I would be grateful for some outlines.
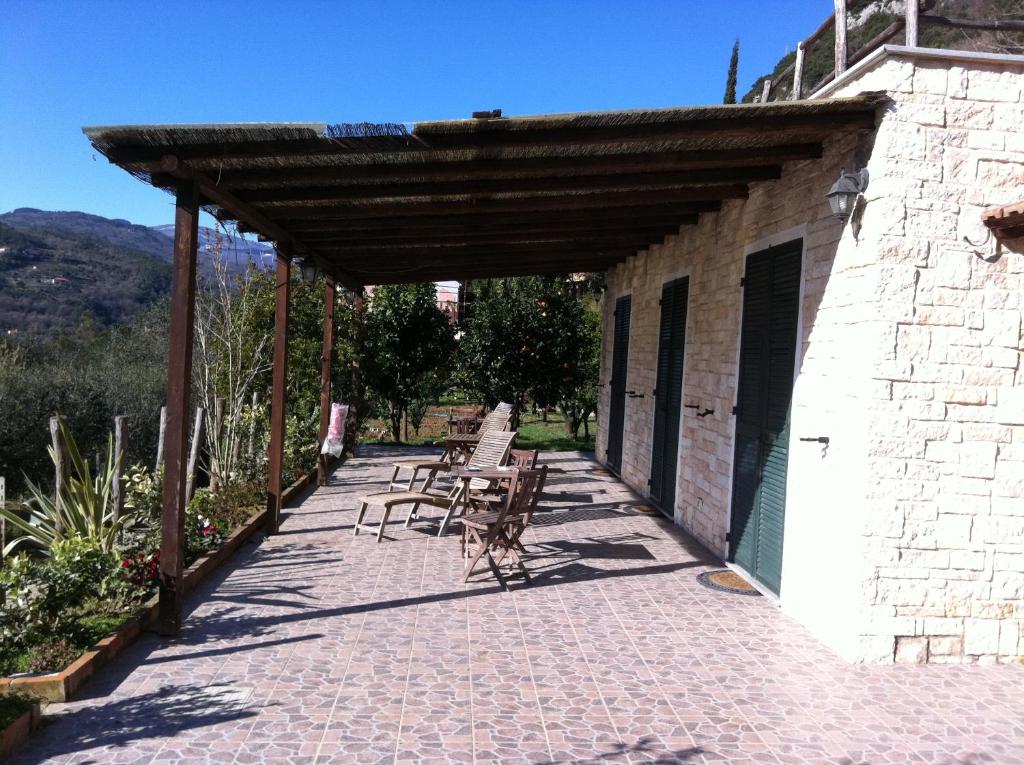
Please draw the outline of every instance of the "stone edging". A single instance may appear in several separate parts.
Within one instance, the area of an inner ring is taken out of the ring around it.
[[[144,628],[155,624],[158,614],[158,596],[153,595],[134,616],[128,617],[116,631],[101,640],[61,672],[32,676],[0,678],[0,691],[14,687],[47,701],[65,702],[71,699],[84,682],[125,648],[135,642]],[[245,542],[264,527],[266,516],[265,509],[252,517],[246,524],[235,531],[220,547],[205,554],[190,565],[184,573],[183,589],[186,595],[194,590],[198,584],[223,563]]]
[[[26,741],[30,734],[39,724],[41,717],[40,705],[38,702],[33,704],[31,709],[27,711],[0,732],[0,760],[6,760]]]
[[[0,691],[15,687],[49,702],[68,702],[89,677],[137,639],[144,628],[152,627],[158,619],[158,596],[153,595],[134,616],[128,617],[116,631],[100,641],[61,672],[13,678],[0,678]],[[183,590],[186,595],[193,591],[205,578],[234,554],[240,546],[263,528],[268,513],[264,510],[250,518],[248,522],[233,533],[220,547],[205,554],[190,565],[184,573]],[[282,508],[316,480],[317,472],[312,471],[284,489],[281,495]],[[339,460],[328,461],[328,467],[333,468]]]

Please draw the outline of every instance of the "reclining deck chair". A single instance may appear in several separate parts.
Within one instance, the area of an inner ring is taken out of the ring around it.
[[[509,480],[509,488],[506,498],[499,508],[466,515],[462,520],[462,552],[465,563],[464,581],[468,581],[481,557],[486,556],[489,567],[501,586],[507,588],[500,570],[501,563],[507,558],[518,566],[529,584],[530,579],[519,553],[525,550],[519,540],[537,507],[546,479],[547,465],[538,469],[530,470],[514,468]]]
[[[426,492],[433,482],[438,472],[446,472],[450,469],[452,462],[452,451],[446,444],[445,450],[439,459],[431,459],[425,458],[400,460],[393,463],[394,471],[389,484],[389,490],[412,491],[420,471],[428,471],[418,491]],[[511,418],[511,407],[507,412],[501,411],[497,408],[486,416],[475,434],[471,434],[477,443],[480,437],[492,430],[503,431],[507,428]],[[410,470],[411,474],[407,482],[397,480],[401,470]]]
[[[511,404],[501,401],[485,419],[476,433],[462,434],[453,434],[446,437],[444,441],[445,449],[444,458],[452,464],[457,464],[468,461],[469,456],[482,436],[486,432],[485,428],[495,426],[492,424],[488,425],[488,418],[493,418],[492,422],[503,422],[501,429],[509,427],[513,408]]]
[[[390,491],[365,495],[360,498],[360,507],[354,528],[354,535],[358,535],[361,528],[370,528],[363,520],[369,505],[383,505],[384,513],[377,529],[377,543],[382,540],[385,527],[392,510],[399,505],[412,505],[405,526],[410,524],[421,504],[444,509],[445,513],[439,528],[438,537],[443,535],[455,512],[463,501],[464,491],[479,492],[487,490],[492,482],[485,479],[475,478],[469,481],[457,481],[447,495],[410,491]],[[514,431],[491,430],[482,437],[468,464],[469,467],[488,468],[504,465],[516,435]]]

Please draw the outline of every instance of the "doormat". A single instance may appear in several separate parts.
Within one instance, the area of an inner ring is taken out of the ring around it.
[[[760,592],[736,573],[728,569],[703,572],[697,576],[697,581],[702,585],[714,590],[750,596],[761,596]]]
[[[658,513],[657,509],[651,506],[646,504],[638,503],[630,506],[633,511],[644,514],[656,514]]]

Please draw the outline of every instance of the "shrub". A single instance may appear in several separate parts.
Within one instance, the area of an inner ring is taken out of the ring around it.
[[[0,692],[0,731],[5,729],[22,715],[31,709],[35,701],[32,696],[14,689]]]
[[[4,556],[23,546],[33,545],[47,553],[57,541],[81,537],[96,543],[105,551],[113,551],[121,527],[132,520],[132,513],[127,513],[116,519],[112,496],[112,487],[115,479],[113,437],[108,435],[107,456],[104,468],[94,476],[87,460],[81,456],[72,434],[61,418],[59,424],[61,438],[64,443],[69,470],[67,478],[62,484],[59,498],[55,501],[37,485],[29,481],[28,486],[32,496],[26,505],[29,510],[29,518],[25,519],[13,511],[0,508],[0,516],[24,534],[4,547]],[[56,465],[57,453],[51,448],[49,454]]]
[[[77,659],[83,653],[80,648],[63,639],[58,639],[33,646],[29,651],[28,655],[26,671],[34,673],[47,672],[59,672]]]
[[[104,581],[117,569],[117,557],[99,547],[94,540],[74,538],[55,542],[49,558],[33,560],[22,554],[14,558],[0,571],[0,584],[5,594],[0,607],[0,644],[24,648],[44,640],[48,636],[59,636],[73,639],[81,632],[76,619],[84,603],[100,595]]]

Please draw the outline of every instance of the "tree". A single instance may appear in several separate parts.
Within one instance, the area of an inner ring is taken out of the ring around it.
[[[738,37],[734,43],[731,54],[727,78],[725,94],[723,103],[728,104],[736,104],[736,91],[738,71],[739,45]]]
[[[526,405],[531,390],[539,380],[536,349],[539,313],[534,279],[495,279],[482,283],[475,293],[472,314],[463,327],[465,335],[460,339],[458,368],[461,383],[482,397],[485,403],[492,408],[502,400],[513,405],[512,426],[518,427],[519,418]]]
[[[194,346],[193,383],[201,406],[205,409],[208,423],[204,433],[212,488],[230,484],[238,476],[242,445],[245,439],[245,417],[262,375],[271,369],[272,327],[262,315],[259,284],[261,277],[252,267],[241,276],[232,277],[223,258],[216,256],[211,274],[196,297]]]
[[[394,441],[400,441],[402,420],[414,402],[434,399],[444,390],[455,345],[454,330],[447,314],[438,307],[435,284],[430,283],[403,285],[376,286],[365,315],[363,366],[366,382],[372,393],[386,409]]]
[[[529,400],[542,407],[558,406],[566,416],[567,433],[575,439],[579,429],[596,407],[596,388],[600,335],[594,299],[583,282],[571,281],[564,277],[528,277],[487,282],[476,294],[472,316],[466,323],[460,346],[460,377],[465,385],[480,394],[490,407],[503,400],[513,404],[513,427],[517,427],[520,415]]]

